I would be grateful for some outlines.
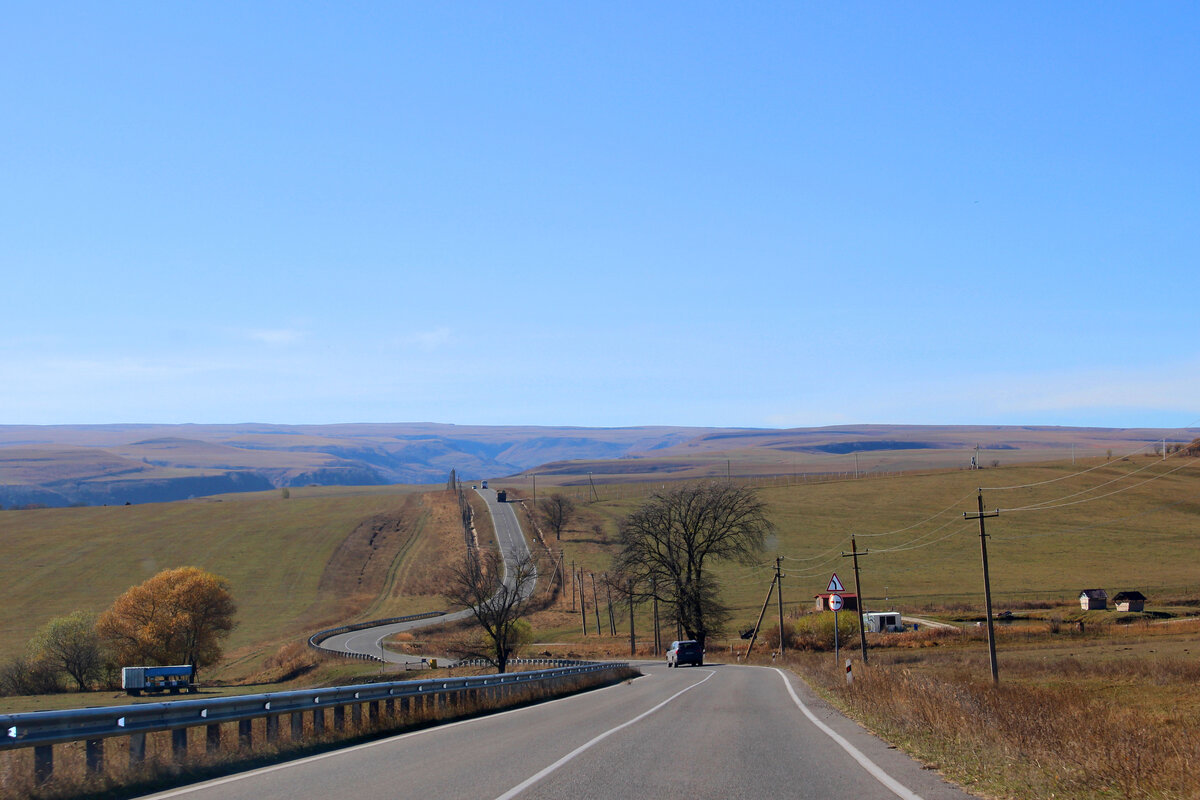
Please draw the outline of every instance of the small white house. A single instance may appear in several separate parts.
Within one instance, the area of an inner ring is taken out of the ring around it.
[[[865,631],[873,633],[901,632],[905,629],[900,612],[891,611],[889,612],[867,612],[863,614]]]
[[[1086,589],[1081,591],[1079,598],[1082,610],[1102,610],[1107,608],[1108,595],[1104,589]]]

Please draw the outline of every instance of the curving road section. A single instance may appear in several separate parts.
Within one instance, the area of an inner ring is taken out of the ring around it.
[[[972,797],[850,721],[819,699],[798,678],[777,669],[720,664],[669,670],[659,663],[643,666],[647,677],[551,702],[421,730],[156,795],[160,799],[185,796],[199,800],[302,800],[309,798],[462,798],[466,800],[585,800],[622,797],[809,798],[816,800],[968,800]]]
[[[398,664],[420,664],[421,658],[392,652],[385,650],[382,643],[385,638],[394,634],[453,622],[471,617],[473,613],[468,609],[422,619],[370,627],[335,635],[321,642],[322,648],[357,655],[370,657]],[[477,493],[484,499],[493,520],[496,536],[505,566],[504,583],[512,589],[510,565],[530,554],[530,549],[512,506],[498,501],[495,489],[476,489]],[[535,583],[530,581],[526,591],[532,593]]]

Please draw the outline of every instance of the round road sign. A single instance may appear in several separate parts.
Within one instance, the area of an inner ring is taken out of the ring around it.
[[[831,594],[829,597],[829,606],[831,610],[838,611],[843,608],[843,598],[837,594]]]

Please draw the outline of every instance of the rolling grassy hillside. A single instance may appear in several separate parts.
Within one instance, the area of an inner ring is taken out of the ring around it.
[[[784,595],[789,614],[807,607],[835,571],[850,587],[849,534],[858,534],[867,604],[910,612],[932,605],[983,611],[978,525],[961,517],[975,509],[976,487],[1026,486],[1019,489],[985,490],[985,507],[1003,512],[987,523],[996,609],[1037,601],[1070,604],[1081,588],[1138,589],[1149,596],[1151,606],[1182,597],[1200,597],[1200,576],[1194,557],[1200,526],[1200,459],[1174,456],[1165,461],[1143,455],[1105,464],[1099,460],[831,480],[745,479],[759,488],[776,526],[758,565],[722,565],[718,571],[735,614],[732,630],[751,625],[768,586],[776,554],[784,556]],[[456,507],[447,494],[392,487],[295,489],[286,501],[277,491],[144,506],[0,511],[0,536],[6,557],[0,565],[0,659],[20,652],[32,632],[49,618],[78,609],[101,611],[124,589],[166,567],[192,563],[228,577],[240,606],[240,626],[230,642],[228,676],[251,674],[266,653],[315,629],[351,620],[440,607],[436,574],[462,547]],[[635,483],[599,486],[599,502],[585,503],[560,544],[567,560],[599,575],[610,568],[618,522],[662,484]],[[563,610],[570,593],[557,608],[534,621],[539,640],[578,637],[579,616]],[[585,501],[591,489],[565,488]],[[639,625],[648,631],[647,608]]]
[[[858,537],[864,594],[870,607],[914,611],[930,606],[961,608],[983,614],[983,593],[978,522],[963,519],[963,512],[975,512],[977,487],[1033,486],[983,493],[986,509],[1002,508],[1001,516],[987,520],[992,587],[997,610],[1030,602],[1072,604],[1082,588],[1137,589],[1149,596],[1151,606],[1183,597],[1200,598],[1200,573],[1195,557],[1200,539],[1200,459],[1176,457],[1164,460],[1143,456],[1105,464],[1102,459],[977,470],[792,483],[746,480],[760,488],[777,529],[757,566],[723,565],[717,571],[735,613],[733,628],[749,627],[755,619],[772,576],[776,554],[784,557],[784,595],[788,613],[808,608],[835,571],[852,592],[853,576],[849,553],[851,533]],[[610,567],[618,522],[659,485],[600,487],[601,501],[588,504],[563,538],[565,558],[599,574]],[[564,636],[578,629],[577,616],[554,621]],[[582,502],[589,493],[569,488]]]
[[[226,674],[253,673],[263,656],[283,642],[300,638],[317,629],[360,618],[429,610],[443,604],[429,578],[463,543],[455,505],[443,492],[418,492],[409,486],[383,489],[293,489],[288,500],[277,491],[135,506],[0,511],[0,540],[5,558],[0,563],[0,660],[22,652],[32,632],[49,619],[79,609],[101,612],[124,590],[163,569],[183,565],[196,565],[228,578],[239,607],[237,628],[228,642]]]

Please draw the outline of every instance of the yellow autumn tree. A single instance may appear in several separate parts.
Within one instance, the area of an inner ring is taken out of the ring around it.
[[[218,663],[222,655],[220,641],[235,628],[236,606],[225,579],[196,567],[179,567],[163,571],[122,594],[97,620],[97,631],[111,646],[122,664],[168,665],[173,664],[191,664],[195,670]]]

